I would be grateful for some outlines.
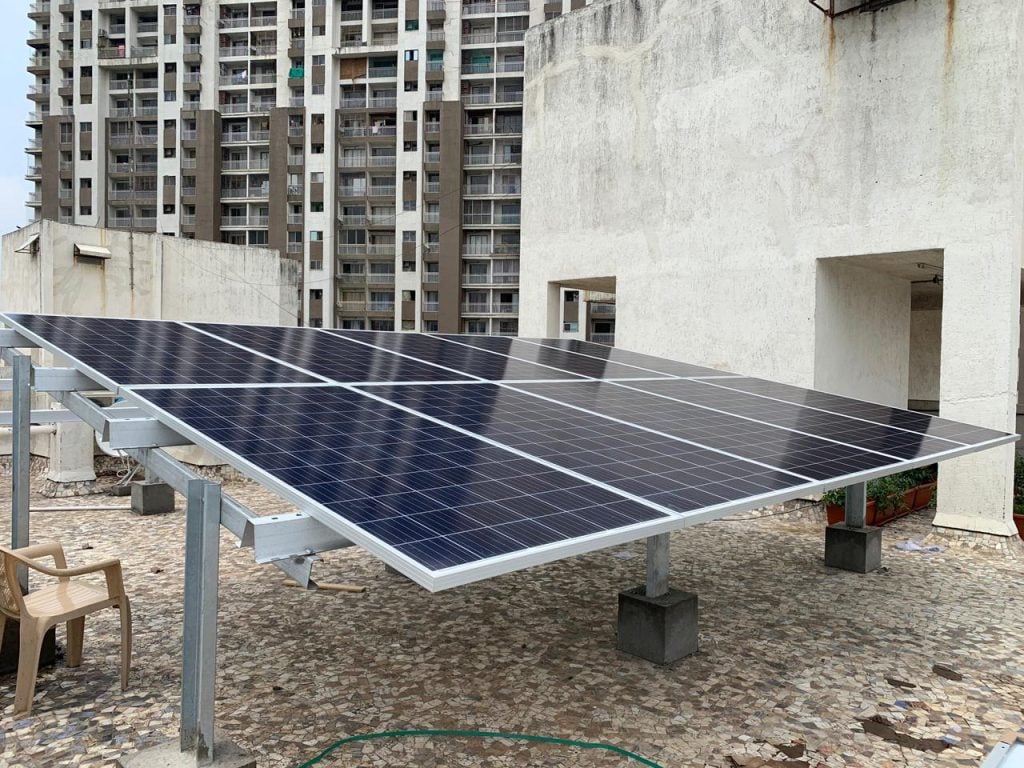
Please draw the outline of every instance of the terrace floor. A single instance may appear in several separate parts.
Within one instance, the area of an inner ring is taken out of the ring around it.
[[[1014,738],[1024,728],[1024,560],[960,548],[936,554],[899,551],[892,545],[928,534],[931,511],[918,513],[886,527],[883,570],[864,576],[826,569],[822,562],[824,520],[815,509],[795,514],[721,521],[672,535],[673,585],[700,594],[701,652],[670,667],[658,667],[615,650],[617,591],[640,584],[645,573],[642,541],[434,595],[385,570],[382,564],[361,550],[330,553],[313,571],[316,579],[365,585],[360,595],[285,588],[280,571],[257,564],[224,533],[221,552],[217,720],[228,736],[255,755],[261,768],[301,765],[344,736],[405,729],[447,729],[516,732],[614,744],[666,768],[683,766],[807,768],[811,766],[977,766],[996,741]],[[86,620],[84,664],[75,670],[59,665],[40,674],[32,716],[13,720],[14,675],[0,678],[0,766],[108,766],[116,757],[176,735],[181,659],[184,516],[177,513],[141,519],[124,511],[34,512],[32,540],[62,539],[72,564],[107,556],[121,557],[134,610],[135,648],[130,689],[122,694],[117,679],[117,619],[114,610]],[[416,737],[347,744],[318,764],[325,766],[630,766],[642,764],[606,751],[492,739]],[[227,491],[265,513],[283,505],[251,484],[227,483]],[[127,500],[101,496],[55,500],[33,496],[33,506],[126,504]],[[9,510],[9,483],[1,479],[0,502]],[[9,519],[0,519],[0,539],[9,540]]]

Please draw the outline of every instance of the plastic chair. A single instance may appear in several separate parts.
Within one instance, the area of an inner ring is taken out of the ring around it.
[[[121,640],[121,690],[126,689],[131,656],[131,617],[129,600],[124,591],[120,560],[110,559],[68,569],[62,546],[56,542],[39,544],[14,550],[0,547],[3,572],[0,576],[0,643],[7,618],[17,620],[20,625],[20,645],[15,700],[15,714],[28,714],[31,710],[42,643],[45,633],[58,623],[67,622],[67,667],[77,667],[81,664],[85,616],[113,606],[120,610]],[[23,595],[16,575],[20,563],[37,572],[58,579],[56,583]],[[102,571],[106,579],[106,588],[72,578]],[[53,559],[55,567],[48,567],[35,558],[48,556]]]

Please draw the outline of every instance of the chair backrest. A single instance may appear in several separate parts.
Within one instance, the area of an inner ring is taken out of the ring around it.
[[[0,550],[0,612],[16,620],[19,616],[19,611],[21,590],[17,582],[16,565],[13,558],[9,558]]]

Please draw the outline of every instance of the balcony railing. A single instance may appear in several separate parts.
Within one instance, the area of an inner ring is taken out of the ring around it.
[[[494,216],[494,225],[518,226],[521,222],[521,214],[517,213],[496,213]]]
[[[615,340],[615,333],[591,333],[589,341],[596,343],[613,345]]]
[[[616,305],[612,303],[597,303],[595,302],[590,304],[590,311],[592,316],[610,317],[614,317],[616,313]]]
[[[439,272],[424,272],[422,276],[422,282],[427,284],[440,283],[440,276]]]
[[[366,310],[366,301],[338,301],[337,304],[338,308],[342,311],[353,312],[361,312]]]
[[[496,39],[496,43],[507,43],[522,42],[525,37],[525,30],[513,30],[511,31],[501,31],[497,32]]]
[[[392,154],[387,155],[370,155],[368,165],[371,167],[394,167],[396,164],[396,156]]]
[[[369,67],[367,70],[367,76],[370,78],[393,78],[397,76],[398,71],[397,67]]]
[[[394,310],[395,306],[395,301],[369,301],[367,307],[368,311],[377,312],[389,312]]]
[[[398,7],[393,8],[376,8],[372,10],[371,15],[372,20],[377,20],[394,19],[398,18]]]
[[[440,215],[439,211],[425,211],[423,214],[423,223],[428,224],[438,224],[440,221]]]
[[[463,45],[491,44],[495,43],[495,34],[492,32],[481,32],[479,33],[475,33],[463,34],[461,41]]]
[[[395,274],[392,272],[387,272],[377,273],[371,272],[366,275],[368,285],[393,285],[395,281]]]
[[[423,186],[423,190],[425,194],[440,194],[440,182],[424,182]]]
[[[422,304],[422,312],[435,312],[439,311],[439,302],[435,301],[424,301]]]
[[[488,14],[494,14],[496,9],[495,3],[485,3],[476,2],[472,3],[463,3],[462,8],[462,15],[464,16]]]
[[[367,157],[364,153],[363,155],[342,155],[338,162],[338,166],[344,168],[359,168],[366,167],[367,163]]]

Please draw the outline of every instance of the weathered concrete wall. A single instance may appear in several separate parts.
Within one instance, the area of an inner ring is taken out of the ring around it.
[[[1014,428],[1023,198],[1020,4],[962,0],[952,3],[906,1],[872,14],[853,14],[831,22],[808,3],[772,0],[754,5],[738,0],[618,0],[597,4],[528,31],[525,104],[524,179],[520,332],[528,336],[548,331],[552,281],[614,275],[617,289],[616,345],[902,405],[908,394],[909,308],[894,308],[899,290],[873,290],[866,274],[857,286],[859,312],[845,311],[850,327],[836,328],[835,321],[844,314],[817,261],[836,257],[941,249],[945,258],[941,414],[1001,429]],[[972,478],[964,485],[944,471],[938,523],[1008,534],[1010,455],[1009,448],[962,460]],[[899,315],[899,330],[878,322]],[[821,350],[825,338],[842,346]],[[850,366],[871,372],[850,377]]]
[[[40,221],[4,236],[0,264],[0,308],[6,310],[89,315],[295,325],[299,268],[274,250],[171,237]],[[77,263],[74,254],[75,243],[103,246],[111,250],[111,258],[97,264]],[[14,252],[33,232],[40,233],[37,255]]]

